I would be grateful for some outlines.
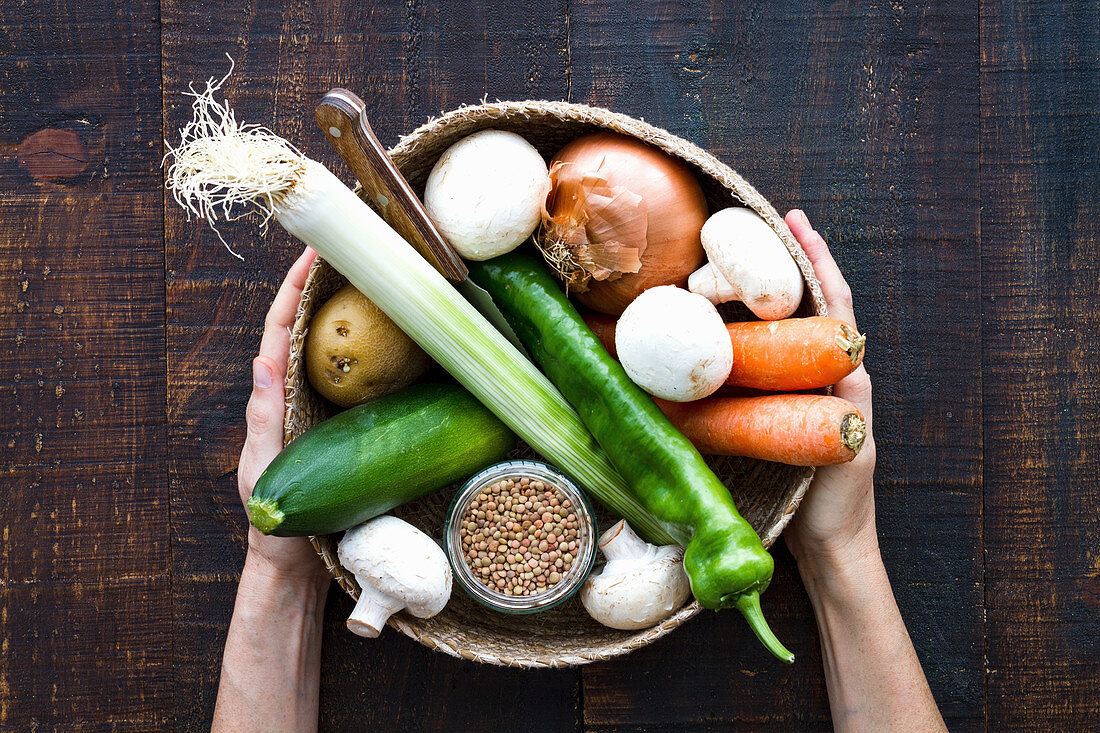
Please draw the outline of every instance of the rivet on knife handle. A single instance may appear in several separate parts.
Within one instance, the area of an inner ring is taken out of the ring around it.
[[[347,163],[352,173],[359,181],[367,197],[383,210],[386,221],[441,273],[450,280],[465,280],[468,276],[468,270],[448,243],[443,240],[431,222],[427,221],[422,209],[403,205],[404,201],[417,200],[404,178],[398,172],[363,115],[365,104],[353,93],[344,89],[332,89],[322,100],[315,112],[315,117],[322,130]]]

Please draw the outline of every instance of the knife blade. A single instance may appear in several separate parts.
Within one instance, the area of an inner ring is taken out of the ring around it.
[[[315,117],[325,135],[341,155],[353,175],[358,179],[366,198],[375,204],[382,217],[431,264],[495,327],[526,356],[526,350],[488,292],[470,280],[465,264],[431,220],[424,207],[375,135],[367,119],[365,103],[355,94],[345,89],[334,88],[324,96],[315,111]]]

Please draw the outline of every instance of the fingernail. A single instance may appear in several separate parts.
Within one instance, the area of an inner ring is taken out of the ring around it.
[[[809,225],[808,217],[806,216],[805,212],[799,209],[797,213],[798,218],[802,224],[808,227]]]
[[[266,389],[272,386],[273,376],[270,369],[258,359],[253,360],[253,378],[255,386],[261,389]]]

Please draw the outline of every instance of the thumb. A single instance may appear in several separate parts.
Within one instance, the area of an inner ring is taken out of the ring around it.
[[[284,388],[277,365],[269,356],[259,356],[252,362],[253,388],[246,410],[247,434],[241,457],[238,473],[239,486],[243,502],[249,497],[260,475],[283,448]]]

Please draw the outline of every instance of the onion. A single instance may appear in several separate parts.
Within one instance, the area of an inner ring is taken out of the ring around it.
[[[638,139],[611,132],[597,132],[572,141],[553,157],[550,168],[551,186],[538,243],[546,259],[580,302],[595,310],[618,316],[641,291],[660,285],[686,286],[688,276],[706,261],[699,234],[708,214],[702,189],[685,163]]]

